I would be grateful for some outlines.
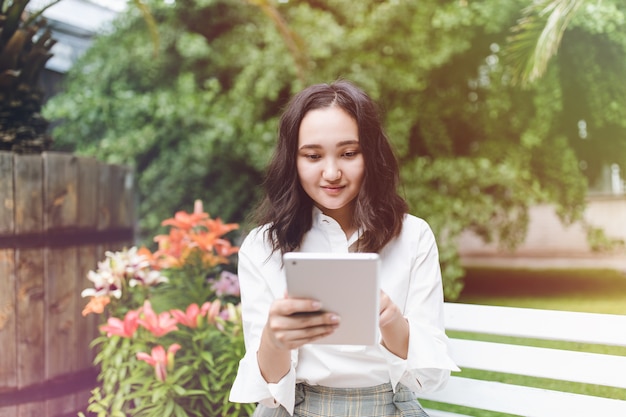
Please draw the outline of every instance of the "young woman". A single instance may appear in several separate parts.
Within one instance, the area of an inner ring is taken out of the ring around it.
[[[382,129],[376,107],[365,93],[347,81],[314,85],[293,96],[280,121],[278,143],[265,182],[266,196],[257,213],[259,226],[246,237],[238,254],[246,353],[240,364],[230,397],[233,402],[259,402],[254,417],[287,416],[427,416],[415,399],[416,394],[441,388],[456,367],[447,354],[447,338],[444,332],[442,311],[443,305],[442,285],[435,237],[426,222],[407,213],[407,204],[397,193],[398,165],[389,142]],[[293,315],[300,312],[318,312],[321,307],[316,300],[290,298],[287,292],[281,255],[290,251],[315,252],[378,252],[381,260],[380,343],[372,346],[319,345],[309,343],[330,334],[341,324],[341,318],[332,313]]]

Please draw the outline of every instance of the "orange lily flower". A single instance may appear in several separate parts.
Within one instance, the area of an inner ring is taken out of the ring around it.
[[[201,234],[194,234],[189,236],[193,241],[201,249],[206,252],[211,252],[215,251],[217,255],[224,258],[229,256],[237,252],[239,248],[231,246],[230,241],[223,239],[219,239],[219,235],[212,233],[205,233]]]
[[[165,253],[172,256],[179,257],[183,249],[186,245],[186,241],[189,240],[187,232],[179,229],[171,229],[168,235],[158,235],[154,237],[154,241],[158,243],[159,248],[155,254],[155,256]]]
[[[82,316],[86,316],[91,313],[101,314],[104,310],[105,306],[110,303],[110,296],[103,296],[95,297],[97,296],[92,296],[87,304],[82,311]]]
[[[215,249],[218,254],[219,255],[223,257],[227,257],[232,255],[233,254],[238,252],[239,248],[231,245],[231,242],[225,239],[218,239],[215,244]]]
[[[149,249],[144,246],[143,246],[137,250],[137,255],[142,256],[149,262],[151,266],[155,264],[156,263],[156,259],[155,254],[152,253]]]
[[[188,213],[184,211],[180,211],[176,213],[173,218],[167,219],[162,222],[162,225],[170,225],[177,228],[182,229],[187,231],[192,229],[206,219],[209,218],[209,214],[204,212],[202,203],[199,199],[194,202],[194,213]]]
[[[231,223],[227,224],[223,223],[220,218],[214,219],[208,218],[204,223],[209,231],[210,231],[218,236],[222,236],[231,231],[239,228],[239,225],[235,223]]]
[[[218,237],[215,233],[195,233],[189,235],[190,240],[201,249],[208,252],[211,252]]]

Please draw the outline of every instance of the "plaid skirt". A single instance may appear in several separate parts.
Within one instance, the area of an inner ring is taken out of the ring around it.
[[[399,385],[396,393],[394,393],[389,383],[363,388],[333,388],[321,386],[316,386],[300,383],[296,385],[296,393],[294,417],[428,417],[411,391],[403,385]],[[259,404],[252,417],[290,417],[289,413],[282,407],[274,408],[269,408]]]

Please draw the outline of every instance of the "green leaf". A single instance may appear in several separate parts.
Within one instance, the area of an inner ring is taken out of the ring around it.
[[[175,403],[174,401],[170,400],[166,402],[165,407],[163,413],[163,417],[167,417],[172,415],[176,404]]]
[[[203,351],[200,355],[204,361],[208,363],[211,367],[212,366],[215,364],[213,356],[211,352],[207,351]]]

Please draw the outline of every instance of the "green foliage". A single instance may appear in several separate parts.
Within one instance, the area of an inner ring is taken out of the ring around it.
[[[216,54],[214,49],[224,48],[238,36],[251,42],[262,32],[252,24],[236,27],[220,36],[216,33],[190,32],[180,37],[181,20],[201,31],[215,29],[200,24],[199,18],[210,15],[216,27],[225,25],[214,12],[224,6],[218,2],[213,2],[206,10],[182,10],[178,16],[172,8],[164,5],[153,10],[160,29],[161,47],[159,55],[154,55],[148,33],[142,25],[141,18],[131,12],[117,23],[117,30],[98,40],[71,76],[65,95],[53,100],[47,108],[53,117],[65,121],[55,132],[58,149],[76,149],[80,152],[97,156],[111,163],[125,163],[135,167],[138,179],[140,224],[143,236],[150,236],[159,228],[159,221],[182,204],[191,205],[193,195],[206,201],[209,212],[220,212],[225,219],[242,219],[257,197],[261,171],[267,159],[273,137],[267,124],[259,120],[263,108],[255,105],[268,92],[253,84],[263,83],[263,76],[257,73],[247,74],[248,79],[234,85],[230,79],[236,73],[246,76],[241,60],[253,55],[243,50],[233,49],[230,54]],[[212,45],[205,42],[208,36],[216,37]],[[248,89],[254,85],[260,97]],[[220,57],[209,62],[211,56]],[[269,92],[274,98],[278,92]]]
[[[587,233],[587,240],[590,247],[593,251],[600,252],[616,252],[619,250],[623,250],[626,246],[626,242],[622,239],[618,239],[607,236],[604,230],[586,223],[584,223],[585,229]]]
[[[514,69],[506,58],[512,27],[516,25],[528,1],[447,1],[395,2],[331,0],[286,2],[222,0],[179,0],[170,5],[149,1],[160,32],[160,50],[157,56],[141,16],[133,10],[121,17],[112,33],[102,35],[70,73],[66,91],[46,105],[47,117],[64,121],[53,131],[59,147],[134,166],[137,170],[140,226],[144,236],[152,235],[161,219],[181,204],[191,204],[192,195],[207,202],[208,212],[218,212],[229,221],[242,221],[258,197],[262,173],[274,145],[277,116],[291,94],[306,84],[346,78],[358,83],[380,103],[387,129],[403,165],[403,187],[414,213],[430,222],[440,242],[448,298],[454,298],[461,288],[461,271],[454,243],[458,234],[467,227],[510,248],[523,239],[529,205],[541,201],[555,204],[563,222],[577,221],[584,207],[587,180],[595,182],[604,163],[626,164],[626,88],[621,80],[626,64],[626,36],[620,29],[626,10],[622,1],[583,2],[563,33],[561,48],[542,78],[523,89],[513,84]],[[589,137],[581,139],[580,122],[585,121]]]
[[[449,299],[456,299],[461,291],[463,271],[458,266],[458,260],[456,252],[456,238],[465,230],[472,230],[487,241],[498,241],[507,247],[512,248],[523,240],[528,222],[528,202],[537,198],[523,179],[523,173],[511,163],[494,164],[488,159],[457,158],[451,159],[440,158],[432,159],[423,157],[415,159],[410,163],[404,165],[401,172],[404,183],[411,184],[404,189],[408,203],[419,212],[429,213],[428,221],[437,233],[440,250],[445,296]]]

